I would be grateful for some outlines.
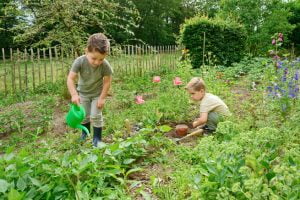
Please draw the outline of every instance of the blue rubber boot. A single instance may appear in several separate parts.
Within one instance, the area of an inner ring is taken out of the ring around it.
[[[94,134],[93,137],[93,145],[94,147],[98,147],[98,145],[101,141],[102,133],[102,127],[93,127]]]

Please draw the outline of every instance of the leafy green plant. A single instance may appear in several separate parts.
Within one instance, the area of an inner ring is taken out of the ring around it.
[[[244,53],[245,49],[246,34],[245,30],[242,26],[238,24],[233,21],[227,20],[223,20],[219,18],[210,19],[206,17],[197,16],[186,21],[181,30],[181,41],[188,50],[189,48],[191,62],[194,68],[198,68],[202,64],[203,58],[203,51],[208,52],[215,56],[216,60],[215,64],[219,64],[229,66],[231,63],[240,61]],[[210,60],[206,59],[204,65]]]

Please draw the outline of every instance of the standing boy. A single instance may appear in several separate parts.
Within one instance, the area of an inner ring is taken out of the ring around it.
[[[102,110],[104,106],[108,91],[111,85],[113,71],[109,63],[105,58],[109,51],[110,45],[109,41],[105,35],[101,33],[97,33],[90,36],[88,40],[86,49],[85,50],[85,54],[75,59],[73,63],[67,79],[67,86],[72,98],[72,102],[78,105],[81,104],[84,108],[86,112],[86,117],[84,121],[83,120],[83,125],[89,130],[92,123],[94,133],[93,138],[93,146],[97,147],[101,140],[103,123]],[[86,139],[87,133],[83,131],[80,140],[84,141]],[[76,90],[75,84],[79,74],[78,86]]]

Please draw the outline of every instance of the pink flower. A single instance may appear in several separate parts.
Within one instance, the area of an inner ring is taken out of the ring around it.
[[[272,58],[276,60],[279,59],[281,58],[277,55],[276,55]]]
[[[275,45],[276,44],[276,40],[274,38],[272,41],[272,45]]]
[[[182,85],[182,82],[180,78],[179,77],[175,77],[173,81],[173,84],[176,86]]]
[[[283,34],[281,33],[279,33],[278,36],[279,38],[283,38]]]
[[[279,37],[278,40],[279,42],[283,42],[283,38],[281,37]]]
[[[136,96],[135,101],[136,104],[142,104],[146,101],[144,101],[142,96]]]
[[[152,82],[154,82],[159,83],[161,80],[160,76],[154,76]]]

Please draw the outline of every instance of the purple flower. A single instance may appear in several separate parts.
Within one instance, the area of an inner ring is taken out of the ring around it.
[[[287,75],[288,73],[288,68],[285,68],[284,70],[284,74]]]
[[[272,39],[272,45],[275,45],[276,44],[276,40],[274,39]]]
[[[276,55],[272,58],[276,60],[279,59],[281,58],[277,55]]]
[[[299,92],[299,86],[295,86],[295,89],[294,90],[297,95]]]
[[[277,62],[276,65],[278,69],[281,69],[282,67],[283,66],[279,64],[281,63]]]
[[[299,70],[297,70],[294,76],[294,80],[298,81],[299,79]]]
[[[267,91],[271,93],[273,89],[272,86],[268,86],[267,89]]]
[[[291,98],[295,98],[296,96],[296,95],[293,89],[290,89],[289,92],[289,97]]]

